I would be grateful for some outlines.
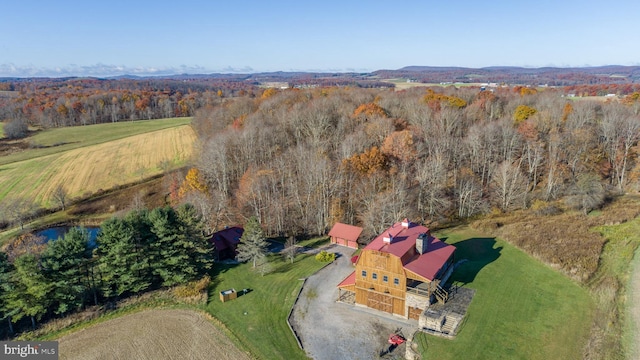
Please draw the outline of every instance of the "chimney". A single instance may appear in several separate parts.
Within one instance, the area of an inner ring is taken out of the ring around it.
[[[406,217],[402,222],[401,224],[403,228],[408,229],[410,225],[410,222]]]
[[[417,237],[416,242],[416,250],[419,254],[423,254],[427,252],[427,248],[429,239],[429,235],[426,233],[422,233]]]
[[[383,242],[386,243],[392,243],[393,241],[393,237],[389,231],[386,236],[383,237]]]

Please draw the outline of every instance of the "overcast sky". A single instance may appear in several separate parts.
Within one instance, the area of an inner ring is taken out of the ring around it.
[[[409,1],[335,0],[313,1],[247,1],[137,0],[83,1],[15,0],[4,1],[0,8],[0,76],[42,76],[205,73],[216,72],[313,71],[339,72],[396,69],[409,65],[481,67],[490,66],[559,66],[640,65],[640,41],[638,37],[638,17],[640,13],[640,1],[545,0],[529,1],[437,1],[423,0]]]

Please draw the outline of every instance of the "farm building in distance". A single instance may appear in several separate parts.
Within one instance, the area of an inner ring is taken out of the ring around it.
[[[228,259],[235,259],[236,255],[236,250],[244,231],[242,227],[236,227],[229,227],[215,233],[211,236],[210,241],[214,246],[214,259],[217,261]]]
[[[339,284],[339,300],[350,302],[354,302],[356,306],[364,306],[403,317],[417,320],[424,310],[435,300],[446,302],[448,294],[440,285],[446,282],[453,270],[455,247],[447,244],[431,235],[429,229],[406,220],[396,223],[382,233],[363,249],[355,265],[356,270]]]
[[[329,232],[329,236],[331,237],[331,243],[346,246],[352,248],[357,249],[358,247],[357,241],[363,229],[359,227],[341,223],[336,223]]]

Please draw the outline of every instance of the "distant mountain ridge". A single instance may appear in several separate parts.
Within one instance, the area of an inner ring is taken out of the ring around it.
[[[233,82],[244,82],[256,84],[263,82],[287,82],[291,85],[316,85],[325,86],[354,84],[360,86],[393,86],[388,83],[379,83],[390,79],[405,79],[425,83],[503,83],[507,84],[563,86],[605,84],[640,83],[640,66],[607,65],[591,67],[540,67],[536,68],[509,66],[494,66],[478,68],[447,66],[408,66],[395,70],[382,69],[371,72],[323,72],[283,71],[252,73],[219,73],[197,74],[153,75],[121,75],[105,77],[77,77],[51,78],[43,77],[21,78],[12,77],[0,78],[0,82],[10,82],[60,80],[85,78],[109,80],[163,80],[196,81],[217,80]]]
[[[501,66],[495,66],[479,68],[455,67],[409,66],[396,70],[379,70],[372,73],[381,78],[405,78],[425,83],[454,82],[491,82],[512,84],[561,86],[587,84],[624,83],[640,82],[640,66],[605,65],[607,66],[583,67],[542,67],[536,68]]]

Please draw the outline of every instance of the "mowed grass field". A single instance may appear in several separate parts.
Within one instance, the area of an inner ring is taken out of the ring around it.
[[[182,118],[175,118],[151,120],[146,120],[90,125],[49,129],[37,132],[33,135],[25,139],[32,147],[28,150],[0,157],[0,165],[26,160],[62,152],[78,148],[99,144],[139,134],[190,124],[192,118],[188,117]]]
[[[313,255],[299,254],[293,264],[276,255],[271,256],[273,272],[262,276],[251,269],[251,264],[228,265],[217,263],[212,276],[213,285],[206,310],[225,325],[253,355],[260,359],[307,359],[304,351],[299,348],[295,338],[288,326],[286,320],[292,308],[297,295],[301,288],[303,279],[313,274],[326,264],[316,260]],[[232,288],[240,291],[245,288],[250,290],[246,295],[241,295],[236,299],[222,303],[219,299],[219,292]],[[302,242],[298,244],[316,246],[322,244],[317,239],[307,242]],[[355,323],[353,329],[358,329]]]
[[[57,129],[51,133],[44,132],[33,137],[31,141],[51,148],[32,149],[9,156],[19,161],[8,162],[6,158],[2,159],[0,167],[0,202],[7,197],[31,199],[41,205],[47,207],[52,205],[52,193],[59,186],[63,186],[70,197],[83,197],[102,189],[106,190],[116,186],[135,182],[162,172],[163,163],[171,167],[181,166],[191,158],[196,137],[186,119],[168,119],[124,124],[106,124],[73,128]],[[52,145],[66,142],[66,145],[52,146]]]
[[[207,320],[203,314],[191,310],[169,309],[155,309],[127,315],[107,321],[63,337],[59,340],[59,356],[61,360],[112,359],[129,359],[133,360],[152,359],[237,359],[242,360],[251,358],[248,354],[237,347],[224,332]]]
[[[505,242],[498,239],[483,237],[475,231],[463,228],[439,232],[439,236],[457,248],[456,259],[469,259],[457,268],[452,277],[453,282],[476,290],[464,323],[456,338],[450,340],[419,333],[416,338],[425,359],[581,359],[588,338],[595,305],[587,289]]]

